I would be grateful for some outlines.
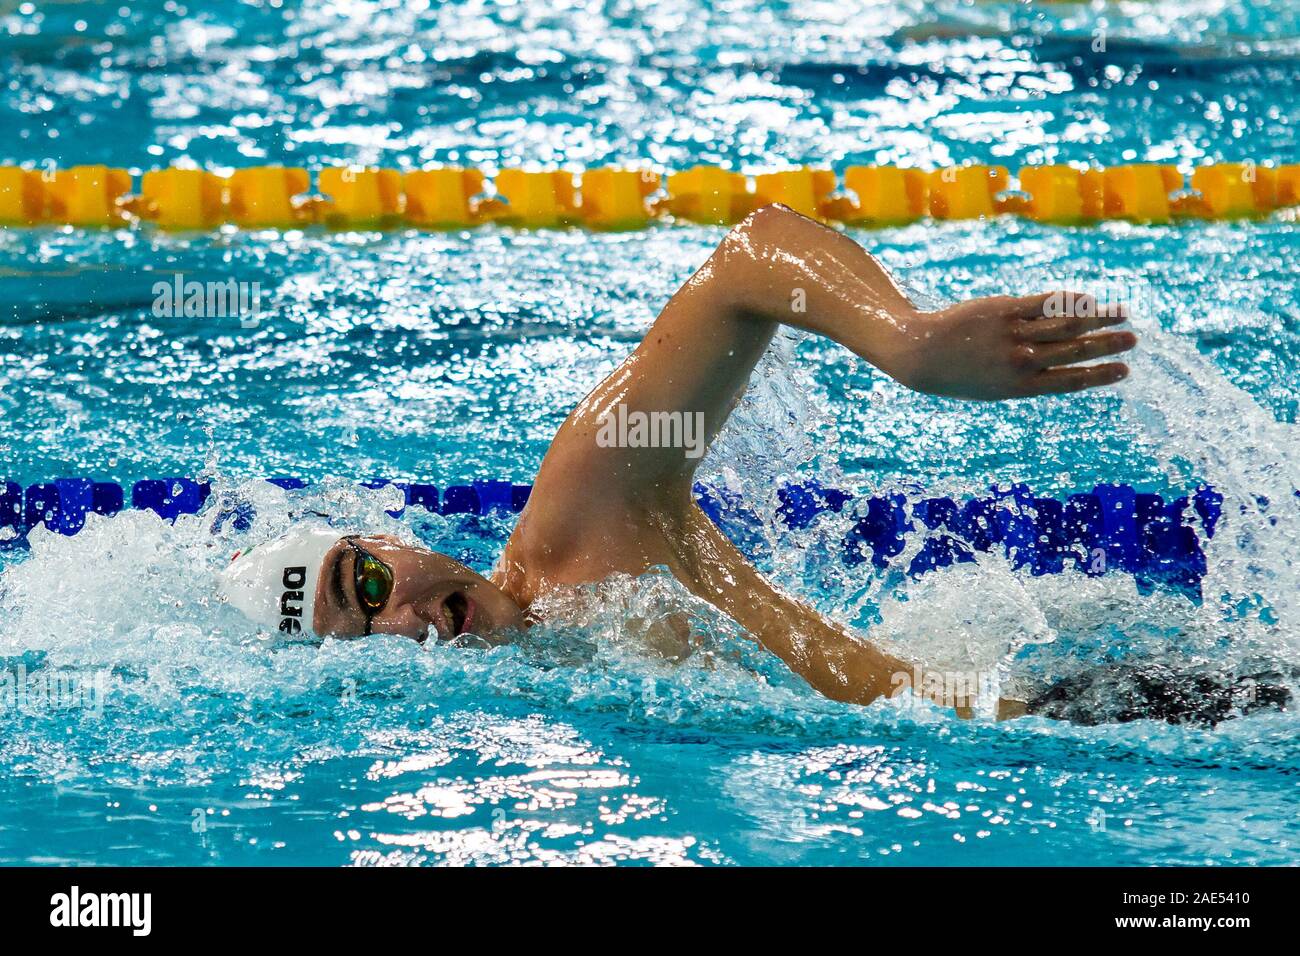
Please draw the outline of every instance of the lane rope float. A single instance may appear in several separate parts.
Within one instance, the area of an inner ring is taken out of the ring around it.
[[[1134,575],[1141,587],[1167,586],[1199,594],[1199,583],[1207,568],[1200,537],[1212,538],[1222,515],[1223,496],[1207,485],[1172,500],[1122,484],[1103,484],[1063,499],[1035,496],[1024,483],[992,489],[990,495],[959,500],[945,496],[907,498],[903,493],[862,497],[809,480],[777,488],[777,515],[791,530],[805,529],[826,512],[858,516],[840,542],[840,559],[851,568],[869,562],[882,569],[905,550],[909,534],[926,533],[924,545],[910,560],[906,571],[913,575],[975,559],[976,552],[1002,551],[1015,567],[1039,576],[1074,569],[1093,576],[1117,570]],[[140,480],[129,486],[83,478],[64,478],[22,486],[9,480],[0,484],[0,548],[24,548],[28,531],[40,524],[62,535],[75,535],[84,527],[87,514],[113,515],[127,508],[150,509],[166,520],[201,512],[213,493],[209,482],[183,476]],[[359,483],[370,489],[392,486],[402,492],[403,504],[393,517],[413,508],[445,516],[507,514],[522,512],[532,487],[499,478],[441,487],[428,483],[374,478]],[[759,526],[759,516],[736,495],[704,484],[695,485],[696,499],[711,519],[741,536]],[[221,495],[210,510],[213,529],[247,530],[256,516],[252,504],[233,495]],[[310,483],[299,478],[279,477],[266,480],[288,491],[306,489]]]
[[[581,226],[598,230],[640,229],[664,218],[708,224],[734,224],[762,205],[779,202],[818,220],[856,226],[892,226],[924,220],[968,220],[1012,213],[1043,224],[1076,225],[1115,220],[1145,223],[1268,217],[1281,211],[1291,220],[1300,201],[1300,166],[1242,162],[1196,166],[1188,177],[1174,165],[1132,164],[1104,168],[1049,165],[1021,167],[1014,184],[1005,166],[968,165],[929,170],[891,166],[849,166],[842,172],[808,167],[748,175],[704,165],[666,175],[650,170],[602,168],[581,171],[502,169],[491,182],[477,169],[450,167],[412,171],[353,166],[323,167],[313,177],[306,168],[265,165],[238,169],[226,175],[189,167],[146,171],[138,179],[128,170],[95,164],[69,167],[0,166],[0,226],[128,227],[148,223],[165,230],[210,230],[229,225],[245,229],[292,229],[314,226],[341,229],[462,229],[490,223],[526,228]]]

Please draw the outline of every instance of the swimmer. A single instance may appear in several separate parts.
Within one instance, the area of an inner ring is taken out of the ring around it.
[[[222,590],[229,602],[266,629],[344,639],[379,633],[447,643],[469,632],[490,643],[504,642],[530,622],[530,608],[555,589],[599,582],[615,574],[640,575],[665,566],[684,587],[723,612],[822,695],[864,705],[896,690],[899,675],[924,674],[924,664],[895,657],[767,581],[695,503],[691,487],[703,451],[723,427],[778,327],[789,326],[829,338],[907,387],[924,393],[971,401],[996,401],[1065,393],[1114,384],[1129,375],[1126,364],[1103,360],[1134,348],[1135,334],[1111,328],[1128,319],[1123,306],[1098,304],[1088,296],[1059,297],[1076,305],[1069,315],[1053,315],[1052,294],[974,299],[932,312],[917,308],[876,260],[848,237],[776,204],[756,211],[727,235],[702,267],[672,297],[633,353],[574,408],[552,441],[534,482],[532,494],[489,579],[445,555],[382,535],[340,535],[325,527],[304,527],[236,556],[223,575]],[[698,447],[621,447],[608,439],[610,421],[635,412],[657,422],[703,422]],[[1024,713],[1026,705],[1007,701],[1000,715]]]

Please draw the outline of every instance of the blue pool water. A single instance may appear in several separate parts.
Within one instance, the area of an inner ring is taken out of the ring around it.
[[[0,862],[339,864],[529,863],[1288,864],[1300,839],[1300,725],[1294,712],[1250,715],[1209,730],[1145,722],[1084,728],[1036,719],[961,722],[937,708],[897,700],[860,709],[823,700],[664,580],[616,581],[567,598],[524,645],[490,651],[424,649],[397,639],[273,647],[252,639],[208,591],[214,570],[246,537],[209,533],[210,514],[167,523],[129,512],[66,539],[35,530],[29,550],[0,550],[0,673],[90,679],[92,692],[0,713]],[[785,163],[962,162],[1296,160],[1300,99],[1300,15],[1293,3],[1160,2],[1098,6],[995,3],[368,3],[0,3],[0,162],[104,162],[140,169],[187,160],[220,168],[264,162],[499,165],[721,162],[752,169]],[[1009,219],[853,233],[928,301],[1069,285],[1130,301],[1142,339],[1129,382],[1101,393],[996,406],[963,405],[910,394],[832,346],[800,337],[780,340],[704,471],[764,514],[755,550],[765,570],[830,613],[923,660],[998,670],[1008,691],[1038,688],[1104,660],[1155,658],[1172,665],[1299,667],[1300,303],[1295,222],[1060,229]],[[529,481],[565,412],[632,347],[669,294],[709,253],[719,229],[669,224],[642,232],[257,233],[169,236],[149,231],[0,230],[0,476],[25,483],[76,473],[110,481],[189,473],[256,504],[263,533],[306,506],[417,535],[486,571],[510,529],[510,517],[387,516],[385,492],[359,492],[353,477],[420,477],[441,485],[485,476]],[[1175,496],[1208,481],[1226,497],[1199,602],[1167,590],[1143,595],[1127,574],[1026,576],[995,555],[917,578],[841,565],[835,553],[850,513],[795,532],[774,518],[773,483],[802,476],[857,490],[977,494],[1015,480],[1057,497],[1112,480]],[[173,273],[262,284],[258,322],[153,317],[153,281]],[[697,617],[701,648],[673,665],[646,646],[647,622],[685,607]],[[315,479],[310,492],[283,494],[251,479],[278,473]]]

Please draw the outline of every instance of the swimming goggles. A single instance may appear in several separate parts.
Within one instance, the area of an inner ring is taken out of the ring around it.
[[[357,543],[358,534],[342,538],[354,552],[354,589],[358,603],[365,617],[364,636],[372,634],[373,620],[384,609],[391,597],[394,587],[394,576],[391,568]]]

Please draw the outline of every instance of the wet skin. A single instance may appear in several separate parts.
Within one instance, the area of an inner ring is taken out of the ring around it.
[[[375,535],[340,540],[323,559],[313,623],[317,633],[328,636],[355,637],[365,633],[368,622],[370,632],[411,637],[422,643],[430,639],[445,642],[470,633],[494,643],[525,627],[524,615],[516,601],[481,575],[441,553],[411,546],[389,536]],[[363,551],[382,563],[392,571],[393,589],[379,610],[368,616],[360,598],[355,573]]]
[[[975,299],[933,312],[919,311],[875,260],[848,237],[780,206],[768,206],[729,232],[706,263],[672,297],[633,354],[581,401],[565,421],[544,457],[530,499],[489,581],[443,555],[381,539],[361,539],[395,574],[393,598],[373,620],[373,631],[421,638],[454,636],[463,597],[476,608],[469,630],[493,642],[524,625],[528,608],[548,591],[665,566],[688,590],[722,610],[822,694],[863,704],[891,692],[899,674],[915,674],[916,663],[895,657],[767,582],[695,504],[691,489],[698,461],[677,448],[606,448],[595,440],[603,420],[623,404],[630,412],[703,414],[707,442],[716,438],[777,328],[786,325],[831,338],[911,389],[961,400],[995,401],[1071,392],[1116,383],[1129,373],[1122,363],[1079,364],[1125,352],[1137,343],[1129,331],[1106,331],[1128,318],[1121,307],[1098,305],[1089,295],[1068,295],[1072,315],[1053,315],[1053,294]],[[317,632],[346,636],[361,634],[366,620],[349,588],[328,596],[334,563],[342,560],[345,580],[352,561],[342,544],[328,557],[318,593]]]

